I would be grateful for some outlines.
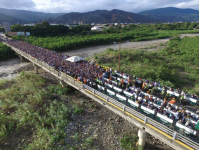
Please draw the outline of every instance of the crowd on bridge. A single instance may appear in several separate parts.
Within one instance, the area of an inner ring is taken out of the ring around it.
[[[66,59],[70,57],[70,56],[50,50],[46,49],[41,47],[35,46],[26,42],[14,40],[9,40],[4,42],[24,52],[41,61],[44,62],[50,66],[71,76],[76,79],[85,83],[91,81],[89,80],[94,80],[97,78],[103,78],[101,77],[110,71],[108,70],[106,70],[102,67],[89,63],[86,61],[82,61],[74,63],[75,62],[66,61]]]
[[[67,58],[70,58],[70,56],[50,50],[41,47],[35,46],[26,42],[14,40],[9,40],[4,42],[26,53],[39,60],[40,61],[44,62],[55,69],[65,73],[80,81],[85,83],[86,84],[97,79],[100,84],[100,81],[103,85],[106,81],[105,78],[109,78],[110,79],[109,83],[111,82],[111,78],[110,74],[112,71],[112,69],[106,69],[98,65],[93,64],[86,61],[82,61],[74,63],[75,62],[66,61]],[[185,110],[180,110],[179,107],[173,109],[170,103],[169,105],[165,97],[163,104],[162,102],[161,104],[163,107],[168,109],[173,110],[177,113],[173,114],[167,114],[165,110],[161,108],[157,110],[159,113],[167,115],[168,117],[181,122],[188,127],[194,130],[195,124],[190,122],[190,120],[198,121],[199,117],[195,118],[190,115],[192,114],[187,114]],[[142,87],[136,87],[132,81],[136,79],[131,76],[125,75],[129,77],[128,78],[127,80],[121,80],[117,86],[124,90],[131,92],[136,92],[136,98],[141,95]],[[136,102],[147,107],[152,109],[153,105],[151,105],[147,102],[151,101],[155,103],[159,103],[158,102],[157,100],[150,97],[146,97],[146,101],[143,101],[143,99],[136,99]],[[153,82],[148,81],[150,80],[146,80],[146,84],[152,84],[152,87],[156,86],[159,83]],[[136,88],[137,88],[137,92],[133,91],[129,89],[130,86]],[[182,91],[179,95],[186,95],[186,93]],[[197,95],[192,95],[193,98],[197,99]],[[177,91],[180,92],[180,90]],[[199,109],[198,112],[199,114]]]

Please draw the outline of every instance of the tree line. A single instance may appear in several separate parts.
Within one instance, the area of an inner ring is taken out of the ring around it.
[[[126,25],[123,27],[122,28],[121,24],[109,26],[108,28],[104,28],[102,32],[95,31],[91,31],[91,25],[80,25],[74,26],[69,28],[68,26],[60,25],[50,25],[48,22],[44,21],[42,23],[38,23],[34,26],[24,26],[19,24],[13,25],[11,26],[11,30],[14,32],[24,31],[26,32],[30,32],[31,34],[31,36],[42,37],[49,37],[47,36],[53,37],[58,36],[62,36],[69,35],[67,36],[82,35],[102,34],[117,33],[119,33],[121,29],[122,34],[124,32],[133,31],[131,30],[137,31],[146,30],[150,31],[167,30],[188,30],[199,29],[199,23],[195,22],[191,23],[191,22],[180,23],[164,24],[163,23],[157,24],[141,24],[137,25],[133,24]],[[108,26],[107,24],[106,27]]]

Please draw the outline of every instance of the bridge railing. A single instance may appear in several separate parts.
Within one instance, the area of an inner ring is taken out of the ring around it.
[[[89,86],[84,84],[81,82],[75,80],[75,79],[68,75],[64,73],[59,71],[59,72],[52,67],[47,64],[43,62],[38,60],[30,55],[27,54],[13,47],[12,48],[13,50],[22,55],[33,62],[35,62],[39,65],[53,73],[57,76],[59,76],[62,80],[69,81],[73,83],[78,86],[83,86],[83,88],[88,90],[95,95],[107,102],[110,103],[119,109],[124,111],[126,113],[133,117],[139,121],[146,124],[146,125],[150,125],[152,128],[156,128],[156,130],[165,134],[177,142],[182,142],[182,144],[189,146],[195,149],[199,149],[199,143],[197,143],[190,139],[178,133],[177,133],[164,125],[152,119],[133,109],[104,94],[96,90]]]
[[[199,143],[197,143],[190,139],[180,134],[164,125],[150,118],[135,110],[125,105],[110,97],[94,89],[87,85],[83,84],[83,88],[88,90],[94,94],[100,97],[104,100],[113,104],[119,108],[123,110],[123,111],[128,113],[139,121],[140,121],[146,124],[146,125],[150,125],[154,128],[159,132],[165,133],[164,134],[171,139],[175,140],[175,141],[179,142],[179,141],[195,149],[199,149]]]

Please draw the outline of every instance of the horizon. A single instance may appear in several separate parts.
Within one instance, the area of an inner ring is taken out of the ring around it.
[[[0,4],[2,9],[3,8],[8,9],[23,10],[35,12],[52,13],[67,13],[76,12],[83,13],[98,10],[106,10],[110,11],[114,9],[116,9],[128,12],[137,13],[148,10],[157,9],[162,8],[173,7],[181,9],[190,9],[199,10],[199,1],[195,0],[179,0],[175,1],[171,0],[164,1],[150,0],[141,1],[141,2],[134,0],[118,0],[114,1],[110,0],[99,0],[95,1],[87,0],[67,0],[67,3],[63,0],[42,0],[44,1],[38,0],[8,0],[10,1],[5,0],[1,0]]]
[[[81,12],[74,11],[70,12],[68,12],[65,14],[70,13],[84,13],[96,11],[110,11],[117,10],[133,13],[137,14],[143,11],[137,12],[132,12],[124,10],[114,8],[114,9],[109,10],[105,9],[98,9],[89,11]],[[34,11],[22,9],[7,8],[4,8],[0,7],[0,9],[14,10],[23,11],[35,12],[42,13],[50,13],[54,14],[65,13],[63,12],[57,12],[55,13],[49,12],[35,11],[37,10]],[[190,9],[194,10],[199,11],[199,10],[190,8],[185,8],[171,7],[161,7],[163,8],[158,8],[152,9],[142,10],[145,11],[154,10],[159,9],[170,8],[185,9]]]

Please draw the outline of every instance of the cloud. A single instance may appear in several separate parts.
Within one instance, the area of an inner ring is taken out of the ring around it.
[[[199,1],[197,0],[145,0],[140,0],[142,1],[134,0],[31,0],[0,0],[0,6],[8,8],[16,8],[18,7],[22,8],[22,7],[27,9],[30,8],[34,8],[31,10],[46,12],[56,13],[60,12],[64,13],[75,12],[86,12],[96,10],[107,10],[118,9],[131,12],[135,12],[135,13],[143,11],[157,8],[170,7],[186,8],[199,9]],[[10,1],[12,1],[12,5],[11,3]]]
[[[0,7],[3,8],[18,9],[25,9],[29,10],[37,6],[36,5],[32,0],[0,0]]]

